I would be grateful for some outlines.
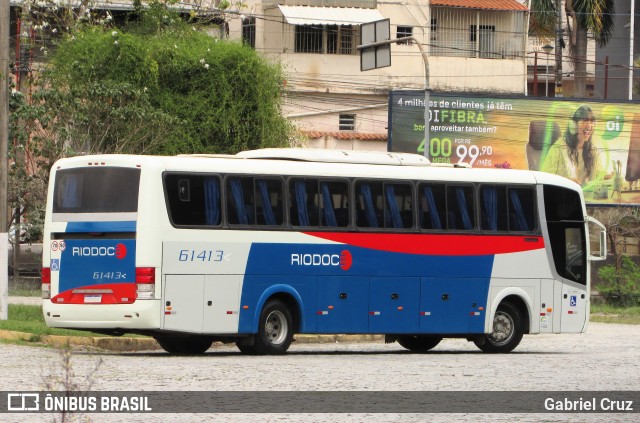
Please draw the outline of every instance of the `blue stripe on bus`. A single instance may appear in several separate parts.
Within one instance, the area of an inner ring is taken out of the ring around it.
[[[137,221],[95,221],[93,222],[68,222],[67,225],[66,232],[74,233],[83,232],[135,232]]]
[[[240,313],[239,333],[255,333],[258,326],[259,313],[267,297],[276,292],[269,290],[272,285],[286,286],[305,306],[300,312],[300,333],[435,333],[448,334],[483,333],[490,278],[495,256],[437,256],[395,253],[336,244],[252,244],[242,289],[241,306],[248,305],[249,309]]]

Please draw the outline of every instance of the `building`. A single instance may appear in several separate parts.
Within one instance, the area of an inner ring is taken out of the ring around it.
[[[308,138],[308,146],[327,148],[386,150],[387,96],[391,89],[424,89],[426,83],[424,62],[419,48],[410,41],[393,44],[391,66],[366,72],[360,72],[359,40],[361,24],[382,19],[390,19],[390,34],[392,38],[411,36],[424,46],[428,58],[429,86],[434,91],[445,91],[526,94],[527,61],[526,57],[528,9],[517,0],[440,0],[422,1],[332,0],[265,0],[261,2],[249,1],[240,18],[229,20],[229,39],[242,39],[275,63],[281,63],[289,77],[286,82],[287,92],[284,112]]]

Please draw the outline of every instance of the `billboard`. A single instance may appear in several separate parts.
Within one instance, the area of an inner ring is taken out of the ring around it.
[[[434,163],[467,163],[475,167],[541,170],[570,178],[582,186],[586,201],[591,204],[640,204],[640,103],[620,103],[563,99],[545,99],[526,97],[488,97],[476,95],[459,95],[431,93],[429,106],[430,124],[429,158]],[[424,91],[391,91],[389,99],[388,151],[424,154]]]

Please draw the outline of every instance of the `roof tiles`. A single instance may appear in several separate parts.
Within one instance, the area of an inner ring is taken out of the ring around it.
[[[528,7],[515,0],[431,0],[431,6],[452,7],[489,10],[518,11],[527,11]]]
[[[387,141],[387,133],[364,133],[348,132],[338,131],[334,132],[312,131],[302,131],[302,133],[312,139],[317,139],[325,137],[331,137],[336,139],[345,140],[352,140],[375,141]]]

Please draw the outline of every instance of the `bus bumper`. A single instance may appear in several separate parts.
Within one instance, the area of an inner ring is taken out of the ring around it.
[[[56,304],[48,300],[43,300],[43,313],[46,324],[50,327],[80,329],[121,329],[125,330],[150,329],[159,329],[161,321],[161,300],[140,300],[130,304],[111,305],[107,306],[78,304]]]

